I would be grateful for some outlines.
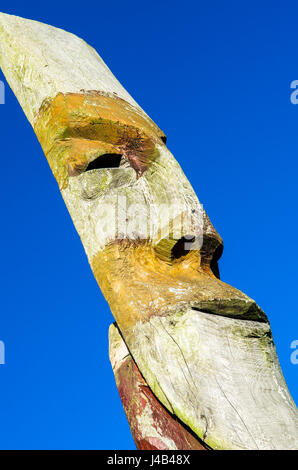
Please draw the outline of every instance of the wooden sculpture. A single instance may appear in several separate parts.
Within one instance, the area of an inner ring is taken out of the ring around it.
[[[167,148],[165,136],[120,84],[93,48],[74,35],[47,25],[0,13],[0,65],[10,85],[35,131],[83,244],[95,277],[110,307],[116,322],[110,329],[110,355],[118,387],[137,446],[141,449],[298,449],[297,411],[282,375],[267,317],[254,301],[241,292],[220,280],[217,263],[222,251],[222,241],[203,209],[179,165]]]

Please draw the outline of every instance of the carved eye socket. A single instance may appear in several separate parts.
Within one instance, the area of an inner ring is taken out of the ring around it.
[[[105,154],[100,156],[88,164],[88,165],[85,171],[86,172],[97,169],[101,169],[118,168],[120,167],[123,158],[121,154],[116,154],[110,153],[112,154]]]

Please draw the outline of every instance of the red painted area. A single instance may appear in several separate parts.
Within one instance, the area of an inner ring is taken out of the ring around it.
[[[127,417],[136,446],[140,450],[166,450],[173,449],[175,445],[178,450],[206,450],[194,436],[167,411],[155,397],[149,388],[131,357],[128,357],[116,372],[116,381],[121,400]]]

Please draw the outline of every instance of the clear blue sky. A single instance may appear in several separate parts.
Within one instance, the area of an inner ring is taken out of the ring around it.
[[[297,380],[298,366],[290,363],[291,341],[298,339],[297,298],[297,151],[298,107],[290,103],[290,83],[298,78],[298,7],[295,1],[149,1],[90,1],[85,4],[67,0],[46,2],[1,0],[1,11],[52,24],[77,34],[95,47],[125,87],[168,136],[168,146],[182,166],[215,226],[224,239],[225,249],[220,265],[222,279],[252,296],[269,316],[283,371],[294,399],[298,399]],[[113,319],[88,265],[84,252],[37,139],[10,89],[6,86],[6,104],[0,106],[1,166],[1,256],[0,339],[6,344],[6,364],[0,366],[0,447],[4,449],[85,449],[135,449],[118,395],[108,358],[107,328]]]

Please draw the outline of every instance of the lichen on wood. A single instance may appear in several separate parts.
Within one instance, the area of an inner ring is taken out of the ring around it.
[[[44,24],[0,13],[0,66],[36,133],[83,244],[95,277],[109,304],[123,338],[111,340],[111,354],[113,366],[126,413],[132,406],[137,416],[127,415],[139,447],[149,444],[147,437],[153,431],[149,445],[183,448],[201,446],[216,449],[294,449],[298,447],[297,410],[290,396],[279,365],[267,317],[260,307],[246,295],[219,279],[218,260],[222,252],[222,241],[209,219],[181,168],[167,147],[165,135],[124,89],[95,51],[82,40],[67,32]],[[124,387],[128,377],[134,377],[136,388]],[[125,347],[130,352],[125,361],[119,352]],[[146,386],[146,399],[139,390]],[[164,423],[161,428],[157,426],[157,421]],[[144,432],[145,441],[138,437]]]
[[[206,450],[202,443],[173,416],[169,412],[157,399],[152,392],[138,369],[121,336],[116,324],[111,324],[109,331],[109,340],[110,358],[114,373],[118,390],[130,427],[136,445],[139,450]]]

